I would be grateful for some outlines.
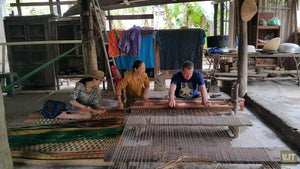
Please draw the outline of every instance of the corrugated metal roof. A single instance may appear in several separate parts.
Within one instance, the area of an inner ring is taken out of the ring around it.
[[[101,9],[106,10],[118,9],[136,7],[142,6],[157,5],[163,4],[178,3],[189,2],[200,1],[198,0],[102,0],[98,0],[100,5]],[[201,1],[206,1],[204,0],[200,0]],[[127,2],[128,1],[128,3],[124,3]]]

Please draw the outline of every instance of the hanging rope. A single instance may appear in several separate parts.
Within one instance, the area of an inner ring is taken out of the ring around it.
[[[71,49],[60,55],[44,64],[34,70],[17,80],[10,84],[5,87],[2,88],[3,93],[4,92],[6,92],[10,89],[17,84],[22,82],[29,78],[40,71],[48,66],[53,63],[57,61],[63,57],[70,53],[81,46],[91,42],[92,41],[97,38],[99,37],[94,36],[96,37],[92,37],[90,40],[82,42],[82,43],[77,45]]]

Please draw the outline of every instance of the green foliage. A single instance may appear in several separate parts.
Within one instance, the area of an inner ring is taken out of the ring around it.
[[[180,26],[180,27],[183,26],[183,20],[179,18],[176,18],[176,24]],[[174,26],[173,23],[172,25]]]
[[[129,12],[133,15],[135,14],[135,12],[134,8],[129,8]]]
[[[172,4],[168,5],[168,8],[167,8],[170,15],[170,17],[168,18],[166,17],[164,18],[166,25],[169,20],[171,20],[173,29],[174,28],[179,28],[182,26],[187,26],[190,28],[199,28],[200,26],[201,20],[201,16],[203,12],[201,6],[196,2],[192,2],[188,3],[182,3]],[[188,25],[183,25],[184,16],[185,17],[187,17],[189,22],[188,21]],[[183,13],[185,8],[188,9],[184,12],[186,13]]]
[[[171,28],[176,29],[177,29],[183,26],[187,26],[190,28],[199,28],[204,26],[206,31],[208,31],[209,26],[209,22],[205,20],[202,19],[203,11],[203,10],[199,2],[191,2],[187,3],[181,3],[169,4],[164,8],[165,12],[165,14],[163,18],[163,20],[165,24],[164,28],[167,29]],[[131,15],[138,14],[153,13],[153,7],[148,6],[144,6],[142,7],[128,8],[116,10],[111,11],[112,15]],[[122,28],[119,26],[122,26],[121,22],[114,22],[113,28],[114,27]],[[146,20],[144,21],[143,22],[144,26],[148,26],[150,23]]]
[[[175,16],[176,19],[181,12],[180,9],[180,5],[179,4],[175,4],[173,8],[173,12],[171,9],[171,14]]]
[[[193,6],[192,9],[193,11],[191,15],[193,22],[193,26],[196,27],[200,27],[201,18],[202,12],[202,7],[201,9],[200,5],[195,5],[197,6]]]

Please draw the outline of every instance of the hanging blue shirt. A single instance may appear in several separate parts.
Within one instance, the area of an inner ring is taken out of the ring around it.
[[[175,96],[178,98],[197,98],[199,95],[198,91],[198,87],[205,84],[204,81],[203,75],[199,72],[197,71],[193,71],[193,73],[192,77],[188,80],[185,79],[182,74],[180,70],[179,72],[176,72],[172,77],[171,81],[171,85],[174,84],[176,85]]]

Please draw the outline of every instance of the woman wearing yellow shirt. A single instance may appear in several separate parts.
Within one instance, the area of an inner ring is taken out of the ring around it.
[[[116,89],[116,93],[118,100],[118,107],[121,109],[123,109],[123,104],[121,98],[121,91],[124,89],[126,89],[126,96],[128,99],[133,98],[143,98],[141,99],[147,100],[148,99],[147,94],[149,87],[150,83],[148,77],[148,76],[145,72],[145,66],[144,62],[140,61],[141,60],[136,60],[133,65],[132,68],[133,68],[125,78],[118,84]]]

